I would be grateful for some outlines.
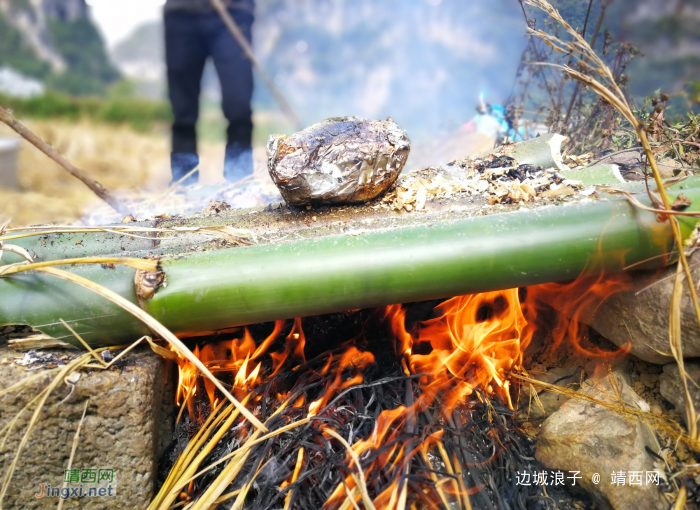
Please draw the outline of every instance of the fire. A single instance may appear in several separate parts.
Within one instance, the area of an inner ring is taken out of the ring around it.
[[[176,402],[178,406],[182,406],[183,402],[187,404],[190,416],[193,416],[194,412],[192,406],[193,398],[196,394],[197,388],[197,383],[199,374],[197,368],[192,364],[183,358],[178,358],[178,372],[179,378],[176,396]],[[200,353],[198,347],[195,347],[193,354],[199,357]]]
[[[273,369],[271,377],[278,373],[288,358],[291,358],[299,362],[305,361],[304,349],[306,341],[301,324],[301,318],[294,319],[294,324],[292,329],[285,339],[285,344],[283,352],[279,353],[270,353],[273,363]]]
[[[372,432],[349,440],[344,480],[337,485],[323,505],[325,509],[348,508],[347,497],[359,502],[365,496],[356,466],[359,461],[363,467],[362,479],[373,481],[373,503],[376,508],[405,508],[409,490],[431,507],[438,497],[446,508],[459,501],[458,506],[469,508],[469,496],[480,490],[479,483],[470,485],[451,468],[461,463],[442,444],[443,430],[431,431],[420,439],[417,435],[417,416],[431,408],[442,425],[457,430],[461,425],[458,411],[471,397],[482,400],[487,396],[499,398],[508,407],[513,408],[509,373],[522,370],[524,352],[531,343],[543,302],[562,306],[552,335],[555,349],[561,346],[567,336],[576,351],[589,356],[611,356],[610,352],[585,346],[585,331],[577,321],[591,313],[605,297],[626,287],[624,278],[577,279],[569,284],[543,285],[526,289],[512,289],[453,297],[436,306],[429,319],[407,326],[407,308],[401,305],[390,305],[375,314],[391,333],[392,344],[387,346],[407,377],[405,401],[376,415]],[[381,370],[375,353],[358,348],[368,342],[362,336],[353,344],[306,362],[306,340],[299,317],[290,325],[278,320],[273,330],[262,342],[256,342],[248,329],[244,328],[230,341],[208,344],[194,351],[213,373],[229,373],[233,396],[248,402],[252,410],[263,397],[255,389],[275,376],[289,374],[290,387],[303,377],[309,389],[301,393],[279,387],[274,394],[278,403],[309,419],[328,442],[338,443],[328,427],[342,423],[342,411],[333,405],[344,393],[363,386],[368,369]],[[178,405],[186,404],[193,417],[193,398],[203,396],[197,385],[202,384],[213,409],[220,398],[212,383],[198,377],[196,369],[184,359],[179,361]],[[310,459],[308,448],[303,446],[290,457],[291,466],[279,490],[293,489]],[[437,470],[429,474],[434,487],[420,490],[410,483],[411,467],[416,458]],[[291,493],[287,493],[285,507],[291,505]],[[438,471],[448,473],[449,477],[438,476]]]
[[[517,289],[489,292],[452,298],[435,308],[436,317],[421,324],[417,338],[407,347],[407,334],[401,321],[391,320],[397,340],[401,340],[400,350],[408,354],[410,370],[414,374],[428,374],[420,380],[424,387],[424,397],[429,400],[442,392],[446,408],[450,409],[479,387],[490,393],[494,392],[510,404],[509,384],[506,376],[511,369],[520,367],[523,353],[530,341],[534,329],[524,316]]]
[[[233,383],[234,395],[239,398],[246,394],[260,383],[261,362],[255,363],[266,351],[283,329],[285,321],[276,321],[275,326],[271,334],[258,346],[247,328],[242,329],[242,338],[235,338],[228,342],[218,342],[207,344],[201,350],[196,346],[193,352],[205,365],[212,373],[225,372],[234,374]],[[178,361],[179,379],[177,393],[177,404],[187,403],[190,416],[194,418],[193,398],[197,393],[197,385],[200,380],[198,371],[190,362],[179,356]],[[275,360],[275,371],[279,370],[286,359],[292,354],[303,357],[303,333],[300,328],[300,323],[295,322],[295,326],[288,338],[293,340],[286,345],[301,345],[300,348],[285,349],[283,353],[278,354],[272,353]],[[202,379],[210,403],[213,408],[217,400],[215,385],[209,379]]]
[[[362,371],[369,365],[375,362],[374,356],[368,352],[362,352],[352,345],[342,356],[339,362],[335,377],[326,387],[322,394],[321,398],[316,400],[309,405],[309,416],[316,416],[320,410],[324,408],[333,397],[340,390],[363,383],[363,377],[358,373],[349,379],[343,380],[343,372],[349,368],[355,369],[352,371]],[[327,373],[331,365],[333,358],[332,353],[322,371],[322,374]]]
[[[500,291],[454,297],[435,308],[435,317],[420,324],[414,338],[405,328],[405,310],[399,304],[386,307],[383,314],[394,334],[397,354],[405,358],[409,373],[421,375],[423,398],[421,405],[428,406],[439,393],[447,408],[451,408],[478,388],[496,394],[510,403],[508,372],[522,364],[522,353],[529,343],[534,329],[525,317],[517,289]],[[233,389],[244,388],[248,391],[260,383],[262,366],[260,359],[267,354],[271,360],[272,366],[269,378],[278,373],[289,359],[296,365],[304,362],[305,337],[300,319],[296,319],[285,339],[282,351],[268,351],[284,327],[284,321],[278,321],[273,332],[258,346],[247,328],[242,329],[242,336],[231,341],[207,344],[200,350],[195,348],[195,353],[213,373],[225,371],[234,374]],[[375,360],[370,353],[362,353],[353,345],[342,354],[336,379],[326,390],[326,395],[311,404],[314,411],[323,406],[336,390],[361,383],[361,379],[341,381],[340,371],[351,365],[361,370]],[[192,398],[196,393],[196,370],[184,360],[180,364],[180,382],[178,390],[178,403]],[[216,401],[216,389],[206,378],[203,383],[210,402]],[[333,359],[331,354],[321,373],[328,371]]]
[[[528,289],[528,296],[534,307],[536,302],[549,304],[559,312],[557,316],[557,323],[552,332],[553,343],[552,350],[557,350],[566,340],[579,355],[595,358],[612,358],[629,353],[629,347],[624,347],[617,352],[604,351],[594,346],[585,345],[588,335],[588,328],[585,324],[586,320],[593,316],[606,297],[630,288],[630,278],[625,272],[608,277],[601,274],[593,276],[579,278],[569,283],[551,283],[532,287]]]
[[[592,279],[578,279],[570,284],[552,284],[526,289],[515,289],[460,296],[447,300],[433,310],[435,317],[421,323],[413,336],[407,332],[405,325],[406,311],[399,305],[387,306],[384,316],[391,326],[395,339],[396,353],[408,359],[409,373],[413,375],[423,374],[418,381],[422,390],[420,398],[410,406],[382,412],[378,418],[372,436],[358,441],[351,447],[357,456],[376,457],[365,474],[366,480],[380,475],[374,471],[394,472],[395,483],[389,485],[372,500],[377,508],[398,508],[407,488],[399,482],[416,454],[428,459],[429,451],[437,452],[448,473],[452,463],[440,441],[441,433],[436,432],[416,445],[412,440],[398,442],[397,437],[413,430],[412,418],[420,409],[428,406],[439,396],[446,422],[452,423],[451,413],[459,403],[478,389],[487,393],[495,393],[512,409],[508,372],[522,368],[523,355],[536,329],[535,320],[542,305],[538,300],[563,305],[554,333],[554,349],[558,348],[568,334],[576,351],[589,356],[609,357],[611,352],[583,348],[581,344],[586,330],[580,326],[579,319],[590,315],[608,295],[628,288],[626,276]],[[467,498],[481,487],[465,487],[462,478],[452,479],[438,495],[446,508],[450,507],[448,500]],[[359,500],[355,478],[350,474],[336,489],[324,508],[331,509],[340,508],[346,496]],[[351,465],[349,454],[345,461]],[[471,508],[467,500],[464,507]]]

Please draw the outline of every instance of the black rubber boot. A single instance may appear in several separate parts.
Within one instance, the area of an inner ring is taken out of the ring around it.
[[[224,165],[224,177],[228,183],[232,183],[237,182],[246,177],[253,174],[253,166],[252,149],[249,147],[245,147],[237,143],[227,144]]]
[[[172,185],[177,182],[199,165],[199,158],[197,154],[191,153],[171,153],[171,169],[173,178],[170,184]],[[183,187],[198,183],[199,170],[197,170],[180,183]]]

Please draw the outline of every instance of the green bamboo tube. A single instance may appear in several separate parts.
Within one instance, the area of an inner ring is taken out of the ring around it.
[[[249,246],[192,254],[163,261],[168,283],[146,305],[146,310],[178,336],[225,329],[244,324],[436,298],[571,279],[595,262],[607,272],[621,271],[626,266],[668,253],[674,247],[669,222],[658,223],[656,214],[633,208],[626,199],[611,199],[584,204],[536,208],[457,221],[350,236],[337,236],[279,244]],[[28,324],[56,338],[75,342],[58,319],[66,320],[91,346],[102,346],[128,342],[149,332],[139,322],[99,296],[77,286],[40,274],[22,274],[0,279],[0,324]],[[111,270],[95,266],[70,269],[136,302],[132,269],[121,267]],[[697,220],[685,217],[680,219],[684,236],[688,236]],[[682,191],[694,203],[700,204],[700,188]],[[663,258],[655,258],[647,267],[664,264]]]

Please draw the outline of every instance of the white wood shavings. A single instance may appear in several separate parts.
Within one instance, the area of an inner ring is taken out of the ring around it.
[[[571,179],[565,179],[558,173],[558,169],[545,169],[528,165],[519,166],[511,159],[497,154],[481,160],[459,160],[452,163],[448,170],[433,167],[409,173],[399,178],[395,186],[385,194],[380,203],[381,208],[398,211],[412,212],[424,210],[428,202],[460,195],[483,197],[489,205],[523,203],[560,198],[577,194],[583,187],[581,182]]]

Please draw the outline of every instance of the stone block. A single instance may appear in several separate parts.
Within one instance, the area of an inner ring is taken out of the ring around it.
[[[579,471],[581,478],[575,486],[583,489],[591,495],[599,508],[609,510],[663,510],[670,506],[661,493],[658,485],[647,483],[646,475],[655,471],[654,459],[647,450],[658,451],[659,447],[653,432],[646,425],[622,415],[603,405],[573,398],[565,403],[543,423],[538,439],[536,457],[546,468],[565,471]],[[619,397],[627,406],[645,410],[649,407],[630,387],[622,375],[597,380],[589,379],[582,386],[578,393],[588,394],[603,402],[619,404]],[[595,473],[601,477],[596,482]],[[629,473],[635,474],[633,478],[629,478]]]
[[[77,428],[87,401],[87,411],[80,433],[72,468],[113,469],[117,482],[116,497],[67,498],[63,508],[81,508],[93,510],[121,508],[143,509],[147,507],[152,497],[157,470],[156,459],[172,433],[176,369],[145,346],[127,354],[125,363],[107,370],[83,369],[72,390],[70,384],[62,383],[51,393],[22,453],[1,508],[45,509],[58,507],[58,497],[34,497],[41,489],[40,484],[51,484],[52,488],[62,486]],[[0,473],[5,473],[14,456],[33,411],[21,410],[48,385],[56,371],[46,367],[63,363],[78,355],[77,351],[39,351],[42,362],[20,367],[14,362],[23,355],[6,347],[0,347],[0,391],[26,378],[37,377],[20,392],[0,394],[0,431],[20,412],[21,414],[7,441],[0,445]],[[86,490],[91,484],[83,484]]]

